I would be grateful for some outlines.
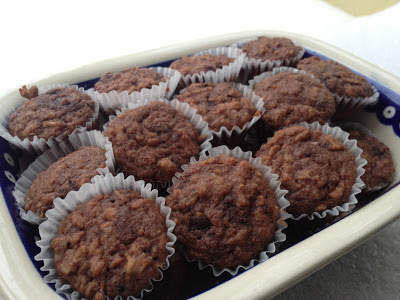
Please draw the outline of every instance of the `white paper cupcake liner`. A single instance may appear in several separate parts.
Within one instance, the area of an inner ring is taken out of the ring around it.
[[[31,101],[19,96],[15,96],[4,103],[3,108],[0,113],[0,136],[2,137],[12,144],[29,153],[39,155],[56,145],[67,139],[60,136],[56,137],[52,137],[47,140],[35,136],[31,142],[28,138],[22,140],[19,138],[10,134],[8,127],[8,122],[11,114],[20,106],[27,101]],[[91,130],[96,129],[98,123],[99,111],[99,104],[97,100],[93,98],[95,105],[95,111],[91,119],[86,123],[85,127],[78,127],[69,135],[72,135]],[[51,89],[59,87],[72,87],[77,89],[82,92],[85,92],[84,89],[74,85],[71,86],[67,84],[54,84],[38,88],[39,95],[44,93]]]
[[[12,195],[15,197],[21,218],[32,224],[38,225],[43,222],[46,218],[40,218],[39,213],[35,213],[31,211],[25,211],[25,199],[27,192],[39,173],[45,171],[48,167],[59,159],[80,148],[86,146],[96,146],[106,151],[106,167],[97,169],[99,174],[115,173],[115,161],[111,143],[102,135],[100,131],[94,130],[95,131],[83,132],[75,135],[69,136],[68,140],[57,145],[48,150],[40,156],[25,170],[17,181]]]
[[[193,54],[199,56],[206,54],[215,55],[221,55],[223,54],[227,56],[236,59],[232,63],[214,71],[203,72],[197,73],[191,75],[189,74],[183,77],[179,88],[183,88],[188,86],[193,83],[206,82],[211,82],[215,84],[223,82],[232,82],[236,81],[243,64],[244,60],[244,55],[241,50],[237,48],[227,47],[220,47],[206,50]]]
[[[340,119],[342,113],[346,116],[351,113],[355,111],[360,110],[366,106],[369,105],[373,105],[377,103],[379,97],[379,93],[377,89],[372,85],[371,86],[371,87],[373,91],[373,95],[369,97],[364,98],[360,97],[357,98],[344,96],[344,95],[341,96],[337,94],[333,93],[334,96],[337,104],[337,113]]]
[[[208,129],[212,132],[213,138],[212,143],[215,145],[227,145],[232,148],[240,144],[244,137],[247,131],[260,119],[262,115],[265,111],[264,104],[264,100],[260,97],[254,94],[251,88],[247,86],[241,84],[229,83],[233,86],[239,90],[244,96],[248,98],[255,107],[256,111],[251,120],[241,127],[234,125],[230,131],[227,127],[221,127],[219,131]],[[182,93],[187,89],[183,89],[180,93]]]
[[[160,278],[150,279],[151,288],[142,290],[140,298],[136,298],[133,296],[127,297],[130,299],[141,299],[145,291],[148,292],[152,291],[153,287],[152,281],[161,281],[163,278],[163,271],[169,267],[169,259],[175,252],[173,246],[176,240],[173,230],[176,224],[170,218],[171,209],[165,205],[165,198],[158,196],[158,191],[151,188],[150,184],[145,185],[144,181],[135,181],[134,176],[129,176],[126,180],[121,172],[115,177],[110,173],[104,176],[96,176],[92,183],[85,183],[78,191],[70,192],[64,199],[56,198],[54,202],[56,207],[46,212],[47,220],[39,226],[40,239],[36,243],[40,249],[40,253],[33,258],[37,261],[43,261],[44,265],[41,270],[48,273],[44,278],[45,283],[54,283],[57,293],[63,294],[69,299],[77,300],[81,298],[80,294],[72,289],[70,285],[63,282],[58,278],[54,264],[54,256],[51,244],[52,240],[57,236],[58,227],[63,219],[80,204],[84,203],[98,195],[112,192],[114,190],[123,189],[136,191],[143,197],[151,201],[155,201],[160,208],[161,213],[166,219],[165,224],[169,241],[166,246],[168,254],[165,268],[160,270]],[[119,299],[118,295],[115,299]]]
[[[113,91],[106,93],[100,93],[93,88],[89,89],[87,93],[94,98],[98,99],[102,109],[108,114],[113,114],[117,111],[127,107],[129,103],[136,103],[142,99],[154,99],[165,98],[170,99],[174,93],[181,78],[180,72],[169,68],[161,67],[151,67],[150,69],[168,78],[166,82],[162,82],[158,85],[153,85],[150,89],[144,88],[140,91],[135,91],[130,94],[126,91],[119,93]]]
[[[304,122],[292,125],[293,126],[303,126],[309,129],[314,130],[320,130],[324,134],[333,136],[340,140],[349,151],[353,154],[355,158],[356,170],[356,181],[352,187],[350,197],[349,195],[348,201],[339,206],[336,206],[330,209],[328,209],[320,213],[318,212],[313,212],[311,215],[303,214],[297,217],[291,215],[291,219],[298,220],[305,218],[309,220],[314,220],[314,218],[321,219],[327,216],[338,216],[340,213],[347,212],[354,208],[355,205],[358,201],[356,195],[360,193],[362,188],[364,188],[365,184],[361,179],[361,177],[365,172],[363,167],[366,165],[367,161],[361,157],[362,150],[357,146],[356,140],[349,139],[349,134],[345,131],[338,127],[332,127],[328,124],[322,125],[317,122],[314,122],[310,124]]]
[[[288,59],[280,60],[268,60],[262,61],[262,59],[249,58],[244,51],[245,57],[240,78],[240,82],[246,83],[252,76],[260,74],[264,72],[272,70],[274,68],[284,66],[293,66],[304,56],[305,51],[299,44],[293,43],[297,46],[301,47],[302,49],[296,56]],[[232,44],[231,47],[237,48],[241,48],[250,41],[259,39],[254,37],[253,39],[249,39]]]
[[[281,189],[281,184],[276,174],[272,173],[271,168],[261,163],[261,158],[252,158],[252,152],[243,152],[240,147],[237,147],[232,150],[225,146],[220,146],[209,149],[206,153],[202,153],[197,160],[193,157],[191,158],[190,163],[181,167],[185,171],[189,166],[213,157],[217,157],[222,154],[226,154],[232,157],[235,157],[247,161],[252,165],[260,170],[268,181],[275,194],[279,208],[279,213],[276,225],[276,231],[272,242],[268,244],[265,250],[260,253],[257,257],[253,259],[246,265],[239,265],[235,268],[231,268],[217,269],[212,265],[193,258],[193,259],[186,256],[187,261],[198,261],[198,266],[201,270],[207,267],[211,267],[213,272],[214,276],[218,276],[227,271],[232,276],[237,274],[241,268],[246,270],[252,267],[257,263],[260,263],[267,260],[269,255],[276,253],[276,244],[286,240],[286,235],[281,231],[287,227],[285,220],[291,216],[286,211],[286,209],[289,205],[289,201],[285,199],[285,196],[289,191]],[[175,184],[179,179],[182,173],[177,173],[173,179],[173,184]]]
[[[180,112],[187,117],[197,130],[199,136],[204,136],[204,141],[200,144],[200,148],[199,155],[212,147],[211,142],[213,138],[212,132],[208,128],[208,123],[204,121],[194,108],[190,107],[187,103],[182,103],[175,99],[171,101],[165,99],[143,99],[136,103],[129,103],[127,108],[123,108],[122,111],[117,111],[116,113],[117,115],[110,115],[109,120],[104,126],[103,130],[105,131],[109,125],[110,121],[114,120],[120,114],[125,112],[145,105],[153,101],[158,101],[167,104],[171,106]],[[158,182],[161,186],[165,187],[170,185],[170,182]]]
[[[347,131],[353,129],[357,130],[366,135],[372,136],[379,140],[379,139],[370,129],[359,123],[355,122],[341,122],[337,124],[335,124],[344,130],[345,131]],[[389,185],[392,180],[391,179],[388,183],[384,183],[376,186],[372,188],[367,184],[361,192],[363,194],[367,194],[375,192],[379,190],[383,189]]]

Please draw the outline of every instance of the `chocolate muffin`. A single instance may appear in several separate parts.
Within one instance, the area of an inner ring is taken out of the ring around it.
[[[106,295],[112,299],[119,295],[125,298],[129,296],[140,297],[142,290],[151,288],[150,279],[161,279],[161,273],[159,268],[166,268],[167,253],[166,246],[169,241],[165,224],[165,217],[161,214],[159,206],[152,200],[145,199],[137,192],[125,190],[114,190],[113,192],[98,196],[80,205],[62,220],[56,236],[51,243],[54,253],[54,264],[59,278],[65,283],[69,284],[84,297],[88,299],[103,299]]]
[[[279,210],[275,194],[262,172],[246,161],[223,154],[217,157],[207,159],[190,166],[181,175],[178,181],[172,186],[171,193],[166,200],[166,205],[172,209],[171,218],[176,224],[174,232],[181,243],[185,245],[187,255],[191,258],[199,259],[206,264],[212,264],[216,269],[234,268],[240,265],[245,265],[258,256],[273,239]]]
[[[169,67],[173,69],[177,70],[183,75],[181,76],[192,75],[198,73],[211,71],[215,71],[222,68],[223,66],[228,65],[233,62],[234,62],[234,58],[228,56],[224,54],[218,55],[204,54],[197,56],[198,55],[189,56],[185,56],[172,62]]]
[[[215,85],[210,82],[196,83],[192,84],[184,90],[185,91],[176,97],[179,101],[187,103],[197,111],[209,125],[209,128],[218,132],[223,126],[230,130],[236,125],[240,128],[244,127],[246,123],[250,122],[256,113],[256,107],[251,103],[250,99],[244,96],[239,90],[227,83],[220,83]]]
[[[27,101],[14,112],[11,115],[8,124],[10,135],[17,136],[21,139],[26,139],[33,141],[34,136],[47,140],[51,137],[59,137],[64,138],[71,133],[78,127],[85,127],[87,122],[94,117],[95,111],[95,102],[86,94],[74,88],[55,88],[50,90],[43,94],[38,95],[33,89],[21,88],[21,94],[32,98]]]
[[[273,137],[269,139],[267,143],[262,146],[256,154],[264,164],[271,167],[274,173],[278,174],[283,188],[289,192],[286,196],[290,203],[287,211],[296,217],[305,214],[310,215],[314,212],[321,213],[326,210],[342,204],[348,201],[352,188],[356,181],[356,168],[355,157],[344,145],[340,140],[330,135],[325,135],[319,130],[311,130],[301,126],[294,126],[282,130],[276,131]]]
[[[389,148],[384,144],[374,137],[355,129],[349,130],[348,131],[350,135],[349,138],[357,140],[357,146],[363,150],[361,156],[367,160],[367,164],[364,166],[365,172],[361,177],[361,178],[366,185],[366,191],[377,190],[387,186],[393,178],[395,171]]]
[[[264,36],[257,39],[258,40],[249,41],[242,47],[242,51],[245,52],[248,58],[260,59],[262,61],[270,60],[268,61],[282,60],[294,58],[302,51],[302,48],[294,45],[290,39],[277,37],[278,38],[269,38]]]
[[[107,93],[113,91],[120,93],[126,90],[130,94],[136,91],[140,91],[144,88],[150,89],[153,85],[157,85],[161,82],[166,82],[167,78],[157,72],[147,68],[140,68],[132,67],[134,68],[127,69],[120,72],[108,72],[104,73],[94,87],[95,90],[101,93]]]
[[[137,180],[142,179],[146,181],[155,183],[159,182],[164,183],[170,181],[175,173],[180,170],[180,166],[189,162],[190,157],[199,155],[200,149],[200,145],[204,137],[200,137],[196,129],[186,116],[169,105],[158,101],[153,101],[148,104],[121,114],[115,119],[111,121],[104,134],[111,141],[117,165],[121,166],[127,174],[134,175]]]
[[[313,75],[323,83],[324,83],[331,92],[340,96],[345,96],[351,98],[364,98],[372,96],[374,93],[372,87],[365,78],[352,72],[349,68],[332,60],[325,61],[315,56],[314,56],[298,61],[297,68]]]
[[[304,74],[287,72],[283,72],[262,80],[254,86],[254,93],[264,99],[265,113],[261,116],[268,130],[277,130],[290,125],[303,122],[311,123],[317,121],[323,124],[330,121],[335,112],[335,99],[328,89],[316,79]]]
[[[61,158],[51,165],[44,171],[39,173],[28,190],[25,199],[25,211],[30,210],[38,214],[44,219],[46,211],[54,207],[53,200],[58,197],[64,198],[68,192],[78,190],[85,183],[90,182],[93,177],[100,173],[96,169],[106,167],[106,161],[105,150],[95,146],[87,146],[73,152]]]

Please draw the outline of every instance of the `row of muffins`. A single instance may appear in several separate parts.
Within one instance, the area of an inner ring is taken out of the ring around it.
[[[202,217],[202,215],[197,213],[196,218],[191,218],[195,221],[192,221],[193,228],[199,228],[194,230],[197,231],[202,231],[206,229],[207,229],[207,224],[209,228],[210,221],[211,223],[210,218],[204,218],[204,212]],[[130,129],[128,125],[125,129],[124,126],[115,126],[115,132],[111,135],[114,136],[122,136],[122,139],[124,134],[126,134],[126,131]],[[164,144],[163,140],[160,140],[158,136],[154,137],[150,136],[150,143],[146,143],[147,146],[152,145],[157,145],[161,143]],[[161,169],[164,165],[166,170],[170,169],[174,169],[173,165],[171,168],[171,159],[170,161],[166,160],[164,160],[160,163]],[[138,136],[138,138],[135,137],[136,140],[143,143],[143,137]],[[205,83],[204,87],[210,89],[211,85]],[[180,130],[179,132],[184,132],[188,131],[185,128],[184,130]],[[308,134],[300,134],[300,136],[303,136]],[[213,264],[219,266],[218,262]],[[144,116],[145,115],[149,113],[143,112]],[[124,152],[124,148],[122,146],[122,152]],[[170,193],[174,193],[174,188],[173,186],[173,191]],[[138,131],[134,130],[135,134]],[[184,144],[190,144],[186,142],[185,142]],[[149,124],[151,125],[152,126],[154,126],[154,124]],[[190,90],[189,87],[187,90],[191,91]],[[282,174],[281,177],[285,177]],[[107,129],[111,126],[111,122],[110,125]],[[302,145],[303,143],[305,141],[302,141]],[[152,123],[152,121],[148,122]],[[152,181],[154,180],[150,180],[148,181]],[[310,173],[309,176],[311,176]],[[218,185],[221,186],[221,184]],[[148,114],[151,115],[153,114]],[[316,141],[311,141],[314,142]],[[177,230],[180,231],[182,230]]]

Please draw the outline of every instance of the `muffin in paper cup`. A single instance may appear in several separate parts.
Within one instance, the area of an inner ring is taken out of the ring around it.
[[[270,168],[262,164],[259,158],[253,158],[251,152],[243,152],[238,146],[232,150],[225,146],[219,146],[201,154],[198,160],[192,158],[189,164],[182,167],[185,172],[177,173],[173,180],[173,186],[169,189],[170,195],[166,199],[166,204],[172,208],[171,220],[179,220],[175,229],[178,240],[186,246],[186,257],[188,261],[197,261],[200,270],[210,266],[215,277],[225,272],[235,276],[242,269],[246,270],[252,267],[257,263],[265,261],[276,251],[277,243],[285,241],[286,236],[282,231],[287,225],[285,221],[289,216],[285,210],[289,203],[285,198],[286,190],[281,190],[277,175],[273,174]],[[233,174],[239,172],[243,180],[248,174],[248,179],[258,186],[255,191],[254,198],[249,199],[244,181],[240,184],[233,183],[233,187],[228,187],[222,182],[221,175],[230,173],[226,170],[217,170],[223,166],[228,166]],[[210,163],[212,168],[216,167],[214,175],[207,180],[208,182],[205,186],[200,183],[195,186],[191,186],[192,181],[197,182],[205,170],[204,164]],[[187,184],[186,189],[194,196],[189,198],[183,203],[176,199],[177,195],[186,199],[183,193],[184,187],[180,187],[181,184]],[[190,233],[196,241],[185,243],[185,232],[182,228],[190,225]],[[210,197],[211,193],[219,199],[221,192],[213,190],[217,187],[223,190],[223,201],[218,203]],[[225,214],[216,207],[225,207],[224,211],[232,210],[231,214]],[[221,257],[224,265],[233,264],[228,267],[217,266]],[[260,222],[266,226],[251,226],[253,222]],[[205,263],[200,257],[213,257]],[[247,219],[245,224],[240,222],[242,217]],[[237,215],[243,215],[240,220],[236,220]],[[260,182],[269,184],[269,186],[259,185]],[[208,210],[216,208],[213,214]],[[244,190],[237,194],[233,191]],[[212,201],[208,207],[206,201]],[[231,224],[243,224],[239,227]],[[243,265],[238,260],[246,261]],[[233,163],[236,170],[231,169]],[[249,218],[249,209],[252,216]],[[207,209],[202,208],[203,203]],[[224,252],[216,255],[218,251]],[[232,201],[226,200],[231,197]],[[197,254],[192,256],[193,251]],[[268,234],[264,235],[267,229]],[[251,247],[251,251],[246,248]],[[244,241],[240,241],[242,237]],[[205,243],[206,239],[209,243]]]
[[[243,64],[242,70],[241,70],[238,82],[245,83],[256,75],[272,70],[274,68],[284,66],[295,66],[298,61],[303,57],[305,50],[300,46],[296,44],[291,41],[295,47],[300,47],[300,48],[297,54],[291,57],[280,60],[266,60],[251,58],[243,51],[245,58]],[[238,48],[242,49],[248,42],[252,41],[256,41],[260,38],[252,38],[232,44],[231,47]]]
[[[360,177],[364,174],[364,167],[367,161],[361,157],[362,150],[357,145],[356,141],[348,138],[349,134],[338,127],[332,127],[328,124],[322,125],[317,122],[309,124],[304,122],[299,124],[295,124],[291,126],[279,131],[280,136],[285,149],[294,155],[297,163],[306,166],[313,164],[322,170],[313,171],[290,163],[283,152],[281,159],[275,155],[279,149],[277,145],[271,146],[271,140],[276,137],[277,131],[273,137],[268,140],[268,147],[262,147],[257,153],[257,157],[261,157],[262,162],[268,165],[268,160],[272,160],[272,164],[277,163],[283,165],[275,167],[280,168],[285,167],[285,172],[280,174],[281,182],[284,187],[290,185],[289,191],[287,197],[291,204],[289,212],[292,219],[297,220],[305,218],[309,220],[320,219],[330,216],[337,216],[354,208],[355,204],[358,202],[356,196],[365,185]],[[319,172],[323,170],[333,170],[332,161],[338,166],[337,162],[341,162],[341,169],[340,174],[346,171],[343,171],[351,165],[344,165],[344,161],[349,163],[354,164],[355,174],[349,169],[349,178],[355,177],[354,183],[351,186],[345,183],[352,180],[340,178],[346,174],[343,174],[339,179],[336,173],[328,175]],[[343,154],[335,152],[334,161],[327,158],[318,158],[322,155],[316,155],[315,150],[313,145],[318,145],[320,142],[323,147],[331,148],[329,155],[333,155],[333,151],[342,151]],[[310,146],[300,149],[291,151],[289,146],[285,144],[289,137],[280,135],[284,133],[290,133],[296,134],[295,142],[305,144],[306,143]],[[301,194],[295,195],[296,199],[301,199],[306,196],[311,202],[304,203],[305,200],[291,201],[291,193],[300,193],[300,187],[296,186],[300,184],[304,181],[302,190],[308,191],[303,196]],[[303,127],[313,131],[318,131],[322,134],[318,141],[314,141],[308,130],[299,131]],[[296,178],[290,175],[290,168],[296,168]],[[332,185],[333,190],[321,190],[325,185],[328,187]],[[303,211],[314,211],[311,213],[296,213],[292,210]],[[318,189],[317,184],[323,184],[324,180],[328,180],[328,182]],[[332,207],[328,201],[339,204]],[[317,159],[317,162],[310,162],[311,157]],[[305,158],[301,161],[297,156],[299,155]],[[348,150],[354,158],[350,158]],[[325,165],[329,159],[329,167]],[[322,182],[315,182],[315,180],[320,180],[320,177]],[[341,144],[336,143],[338,139]],[[317,196],[321,191],[322,195]],[[321,201],[325,198],[329,200]],[[341,150],[346,148],[348,151]],[[329,138],[331,136],[337,139]],[[272,165],[272,169],[276,168]]]
[[[74,135],[69,136],[68,140],[56,145],[41,155],[22,173],[20,178],[17,181],[12,195],[15,197],[21,218],[30,223],[38,225],[46,219],[41,217],[39,211],[35,212],[30,210],[26,211],[25,208],[26,203],[25,200],[28,191],[35,180],[40,173],[46,170],[54,163],[63,157],[85,146],[96,146],[104,150],[105,150],[105,168],[98,167],[96,175],[99,174],[115,173],[114,164],[115,166],[115,161],[111,143],[102,135],[100,131],[94,130],[95,131],[84,132]],[[48,193],[54,193],[54,191],[47,190]]]
[[[149,69],[158,73],[167,78],[166,82],[160,82],[159,85],[154,85],[150,88],[144,88],[139,91],[135,91],[129,94],[127,90],[119,93],[115,91],[105,93],[101,93],[92,88],[86,91],[87,93],[98,100],[102,109],[103,109],[107,115],[114,114],[116,111],[128,106],[128,103],[136,103],[143,99],[154,99],[165,98],[170,99],[174,93],[181,78],[181,74],[176,70],[163,67],[150,67]]]
[[[353,122],[340,122],[342,123],[335,124],[349,133],[351,138],[357,140],[358,147],[360,147],[364,152],[360,155],[368,161],[365,167],[364,166],[365,172],[362,177],[362,179],[366,186],[361,192],[361,197],[383,189],[389,185],[395,175],[395,171],[389,148],[383,143],[377,137],[370,129],[359,123]],[[373,160],[374,158],[378,158],[371,166],[367,164],[372,164],[369,160]],[[356,137],[360,134],[359,138]]]
[[[240,92],[242,99],[238,100],[235,95],[236,103],[240,103],[241,107],[246,111],[250,110],[249,106],[245,103],[241,102],[244,96],[249,99],[254,111],[251,117],[242,125],[237,125],[239,122],[232,118],[223,117],[226,112],[229,116],[229,108],[228,111],[226,105],[231,105],[233,96],[231,92],[232,90],[227,91],[226,98],[228,101],[219,103],[212,106],[213,108],[205,114],[223,110],[222,117],[221,114],[216,117],[220,117],[226,122],[231,123],[229,128],[225,126],[221,126],[219,128],[211,128],[210,124],[213,120],[209,115],[205,115],[197,109],[198,114],[202,115],[202,118],[208,122],[209,128],[213,135],[213,139],[212,142],[214,146],[221,145],[226,145],[231,148],[239,145],[243,139],[247,131],[260,119],[261,115],[265,112],[263,99],[252,92],[252,89],[244,85],[232,83],[226,83],[228,87],[235,88]],[[183,96],[187,88],[180,92],[180,95],[177,96],[178,101],[188,103]],[[200,92],[202,96],[204,91],[207,87],[208,89],[211,83],[202,83],[207,86],[202,87]],[[239,113],[239,108],[231,106],[230,110],[234,110]],[[200,105],[206,101],[198,103]],[[214,89],[217,85],[213,85]],[[187,97],[191,97],[190,93]]]
[[[34,136],[32,141],[27,138],[21,139],[19,137],[11,135],[9,129],[8,125],[11,114],[27,101],[32,101],[19,96],[15,96],[4,104],[4,108],[0,113],[0,136],[2,137],[12,144],[29,153],[39,155],[51,148],[55,145],[66,140],[65,133],[58,136],[51,137],[47,140]],[[86,123],[83,127],[78,127],[71,133],[68,135],[73,135],[82,132],[92,130],[97,128],[98,124],[99,110],[99,106],[98,102],[95,98],[91,97],[94,102],[94,111],[93,115]],[[51,85],[45,86],[38,88],[39,96],[54,88],[75,88],[81,92],[86,93],[83,88],[79,88],[77,85],[59,84],[55,84]]]
[[[227,47],[219,47],[217,48],[209,49],[194,54],[193,56],[211,55],[216,56],[221,55],[225,55],[229,57],[235,59],[229,65],[225,65],[221,68],[217,68],[215,71],[211,70],[207,72],[203,71],[199,73],[189,74],[182,74],[182,78],[180,82],[177,90],[180,90],[188,86],[193,83],[206,82],[208,81],[214,83],[214,84],[222,82],[235,82],[238,76],[243,64],[244,59],[244,55],[241,50],[237,48]]]
[[[40,253],[34,257],[36,261],[42,261],[44,265],[41,270],[48,273],[44,278],[45,283],[54,283],[57,293],[65,295],[69,299],[83,299],[83,297],[78,291],[74,290],[70,284],[63,282],[60,279],[56,269],[54,253],[52,246],[52,241],[57,237],[60,225],[66,217],[91,200],[98,198],[102,195],[115,192],[119,197],[118,191],[124,190],[137,192],[146,201],[150,201],[158,207],[161,214],[165,219],[165,226],[166,239],[165,254],[166,258],[162,265],[157,267],[157,277],[143,279],[146,283],[147,287],[141,289],[140,295],[130,295],[127,299],[142,299],[144,292],[151,292],[153,288],[153,282],[163,280],[163,271],[169,268],[171,256],[175,253],[174,245],[176,238],[173,232],[175,224],[170,218],[170,214],[171,210],[165,205],[165,198],[158,196],[158,191],[151,188],[150,184],[145,185],[144,181],[136,181],[132,175],[125,179],[122,172],[115,177],[110,173],[104,176],[99,175],[94,178],[93,183],[87,183],[82,186],[79,191],[71,192],[64,199],[58,198],[55,201],[55,207],[46,213],[47,220],[39,226],[40,239],[36,242],[40,249]],[[130,252],[135,244],[136,238],[133,238],[129,245],[131,247],[124,252],[125,258],[122,263],[124,268],[130,268],[136,266],[139,268],[138,261],[139,257],[132,256],[135,252]],[[118,265],[110,266],[110,274],[111,270],[118,269]],[[142,223],[134,222],[131,226],[138,226]],[[106,262],[101,258],[103,269]],[[95,241],[95,238],[90,237],[89,241]],[[138,207],[129,207],[135,211]],[[119,295],[113,299],[121,299]],[[143,256],[139,256],[144,260],[146,255]],[[102,223],[101,227],[108,224]],[[106,210],[99,213],[107,213]],[[96,255],[88,255],[93,258]],[[110,299],[107,295],[105,299]],[[107,283],[112,285],[109,280]],[[123,275],[128,277],[127,273]]]
[[[321,123],[329,123],[336,111],[335,99],[329,89],[314,76],[301,70],[289,67],[279,67],[254,77],[254,78],[248,82],[254,93],[260,95],[264,100],[266,113],[262,117],[267,131],[275,131],[291,125],[303,122],[311,123],[317,121]],[[293,73],[291,74],[281,74],[283,73]]]
[[[169,186],[172,178],[182,165],[188,162],[191,156],[197,156],[211,147],[212,133],[208,130],[208,125],[196,111],[187,104],[174,99],[170,101],[166,99],[143,99],[137,103],[129,103],[127,108],[117,111],[117,115],[110,116],[110,121],[104,125],[104,134],[112,143],[117,165],[122,168],[127,175],[132,175],[137,178],[161,187]]]

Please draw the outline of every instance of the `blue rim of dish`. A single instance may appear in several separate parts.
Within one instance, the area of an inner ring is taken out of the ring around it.
[[[40,270],[44,263],[34,260],[34,256],[39,253],[40,249],[36,246],[35,242],[38,237],[38,227],[28,223],[20,218],[16,202],[12,194],[15,182],[21,173],[19,161],[24,154],[22,150],[17,149],[2,138],[0,138],[0,186],[9,212],[17,232],[28,255],[33,264],[42,277],[48,274]],[[387,126],[391,126],[395,134],[400,138],[400,95],[376,81],[354,70],[351,70],[355,73],[363,76],[372,84],[376,87],[380,94],[378,101],[375,105],[369,106],[364,109],[366,112],[375,114],[380,123]],[[78,86],[87,89],[92,88],[99,78],[93,79],[77,83]],[[325,60],[329,59],[328,57],[312,50],[306,49],[303,59],[310,56],[317,56]],[[156,66],[168,67],[173,60],[170,60],[148,66],[149,67],[158,67]],[[384,192],[385,193],[400,184],[400,181]],[[54,290],[54,285],[48,284]],[[60,296],[66,299],[63,295],[58,295]]]

